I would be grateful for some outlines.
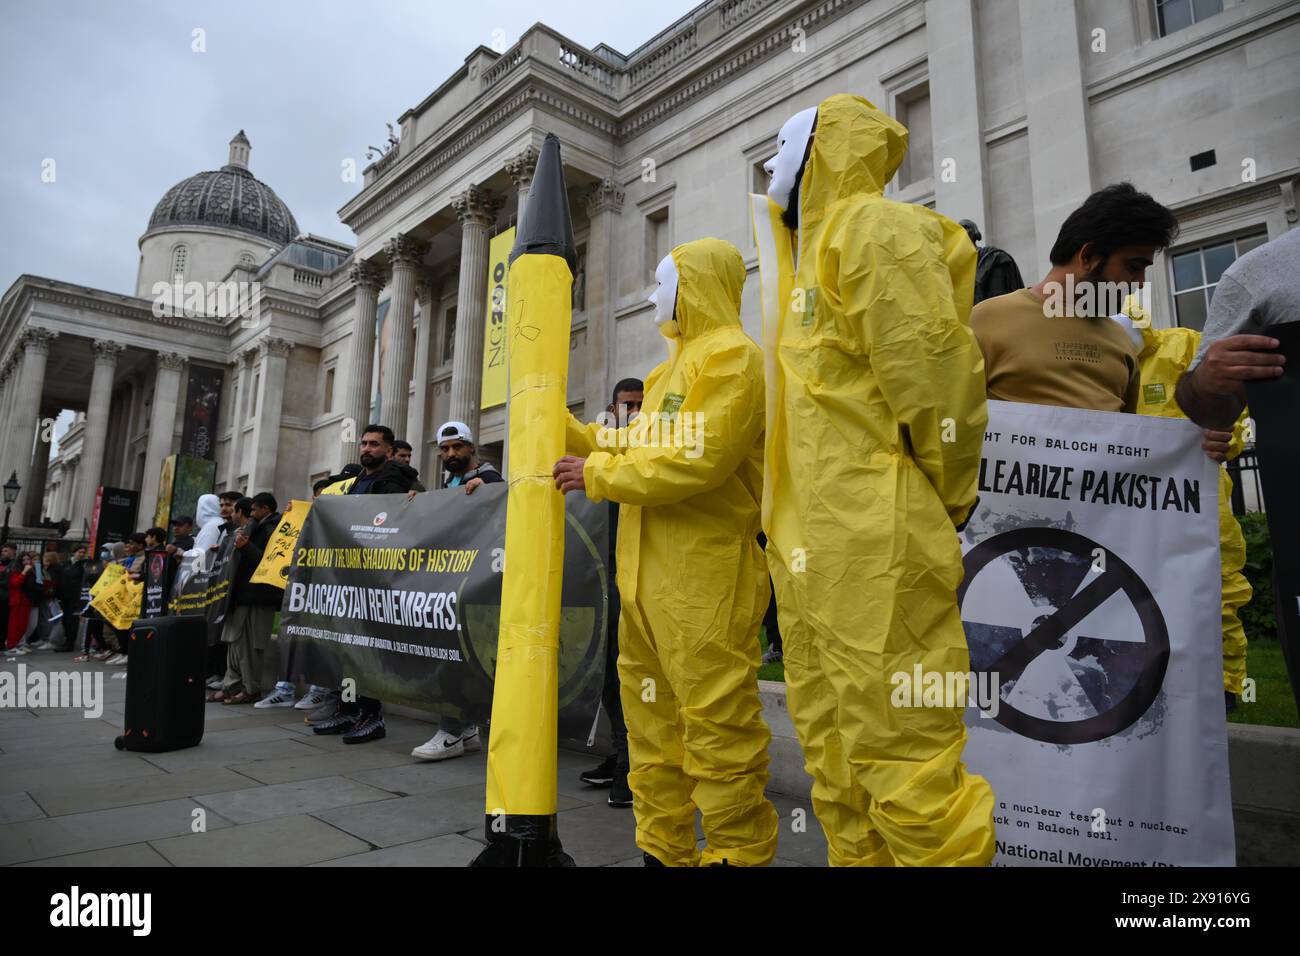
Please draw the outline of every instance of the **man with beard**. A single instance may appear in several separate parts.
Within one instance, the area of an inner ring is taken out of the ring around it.
[[[1052,269],[1038,285],[986,300],[973,308],[969,320],[984,355],[988,399],[1108,411],[1137,413],[1141,372],[1135,349],[1124,330],[1109,318],[1124,300],[1122,285],[1134,287],[1143,282],[1157,250],[1167,247],[1178,231],[1175,214],[1129,183],[1118,183],[1094,193],[1066,219],[1051,250]],[[1111,283],[1120,299],[1109,308],[1100,283]]]
[[[413,454],[413,446],[404,440],[399,439],[394,441],[394,459],[398,462],[411,468],[418,477],[418,472],[412,464]],[[412,480],[411,491],[422,493],[428,489],[416,478]]]
[[[437,430],[440,457],[447,475],[444,488],[464,488],[467,495],[484,484],[503,482],[503,478],[492,464],[478,461],[471,430],[463,422],[449,421]],[[438,732],[428,741],[412,750],[412,756],[422,761],[439,761],[482,750],[478,727],[455,718],[443,715],[440,720]]]
[[[480,462],[476,454],[476,448],[469,427],[461,422],[449,421],[438,429],[439,453],[447,478],[443,487],[463,487],[467,495],[483,484],[501,482],[505,480],[490,462]]]
[[[360,445],[361,471],[353,478],[344,480],[348,487],[340,492],[351,495],[366,494],[403,494],[410,491],[417,475],[415,470],[393,458],[395,436],[389,427],[378,424],[367,424],[363,430]],[[342,734],[344,744],[358,744],[384,738],[386,734],[381,700],[358,695],[356,702],[340,701],[335,715],[317,722],[308,717],[315,734]],[[333,701],[324,701],[320,709],[329,710]]]

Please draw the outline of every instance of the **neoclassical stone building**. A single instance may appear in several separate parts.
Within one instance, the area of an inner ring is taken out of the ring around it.
[[[10,430],[0,467],[23,480],[23,516],[84,519],[98,484],[141,489],[149,510],[162,458],[183,448],[194,380],[220,383],[217,423],[208,453],[216,460],[216,486],[303,496],[312,480],[353,458],[357,426],[378,419],[412,442],[426,480],[437,470],[431,435],[439,421],[455,417],[475,427],[485,454],[498,459],[506,425],[503,406],[480,408],[490,238],[517,222],[545,132],[560,136],[581,263],[575,291],[568,400],[577,415],[603,410],[613,381],[648,372],[664,353],[645,299],[656,262],[676,243],[710,234],[734,242],[757,271],[745,196],[766,187],[761,168],[786,117],[836,91],[863,94],[909,126],[912,149],[886,194],[980,223],[986,240],[1012,252],[1029,282],[1040,277],[1061,221],[1092,189],[1129,179],[1178,211],[1183,234],[1152,270],[1156,324],[1200,325],[1218,276],[1236,255],[1295,226],[1300,165],[1300,1],[1276,0],[708,0],[631,52],[582,46],[539,23],[503,52],[478,46],[445,82],[399,118],[399,141],[364,171],[363,187],[338,213],[356,236],[355,250],[300,233],[289,210],[249,172],[248,140],[232,140],[228,165],[175,185],[157,206],[144,236],[135,298],[36,277],[21,276],[0,302],[0,398]],[[152,288],[180,271],[186,280],[258,283],[258,316],[154,316]],[[54,462],[41,453],[40,422],[63,409],[84,411]],[[752,281],[742,309],[746,328],[757,337],[759,320]]]

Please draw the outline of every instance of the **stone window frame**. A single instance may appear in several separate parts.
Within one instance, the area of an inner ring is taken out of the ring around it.
[[[672,208],[672,202],[677,183],[673,180],[637,202],[637,207],[641,220],[639,242],[642,264],[648,264],[648,275],[642,274],[642,284],[647,290],[654,287],[654,272],[659,260],[649,263],[650,252],[648,245],[649,225],[653,217],[662,213],[667,222],[668,236],[667,248],[671,250],[675,246],[673,233],[675,220]]]
[[[321,416],[330,416],[336,410],[332,407],[337,397],[337,384],[338,378],[337,373],[338,357],[336,356],[321,363],[321,379],[320,383],[321,411]]]
[[[905,110],[908,103],[924,87],[927,95],[931,95],[928,56],[927,52],[880,76],[878,81],[885,95],[885,110],[891,117],[900,118],[900,109]],[[885,197],[897,201],[933,206],[935,199],[935,169],[932,155],[931,176],[902,188],[899,184],[897,175],[885,186]],[[930,136],[932,152],[934,140],[933,118],[932,114]]]
[[[776,145],[780,130],[778,126],[768,134],[753,140],[741,150],[745,163],[746,175],[744,179],[745,190],[740,199],[739,205],[743,210],[742,234],[747,236],[747,251],[756,255],[757,247],[752,218],[752,212],[749,201],[749,196],[754,193],[754,175],[760,164],[771,158],[776,152]],[[766,185],[761,192],[766,194]]]
[[[1269,242],[1286,232],[1287,225],[1281,193],[1270,192],[1229,207],[1202,214],[1193,206],[1177,210],[1181,229],[1174,245],[1158,252],[1150,270],[1154,328],[1177,327],[1175,307],[1172,256],[1211,243],[1217,240],[1244,236],[1261,229],[1267,233]]]
[[[1194,21],[1188,28],[1168,34],[1161,35],[1159,31],[1159,20],[1156,8],[1156,0],[1131,0],[1134,17],[1137,23],[1139,44],[1143,45],[1156,41],[1164,40],[1193,29],[1204,23],[1245,4],[1246,0],[1223,0],[1223,8],[1221,12],[1199,21]]]
[[[168,282],[174,281],[178,275],[183,282],[188,264],[188,247],[184,242],[174,244],[169,254],[169,271]],[[177,262],[179,256],[181,269],[177,270]]]

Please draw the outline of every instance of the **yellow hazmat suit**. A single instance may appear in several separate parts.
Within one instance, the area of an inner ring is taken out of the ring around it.
[[[1252,588],[1242,572],[1246,558],[1246,545],[1240,525],[1231,510],[1232,481],[1225,467],[1219,467],[1219,512],[1222,594],[1222,636],[1224,683],[1225,691],[1240,695],[1246,675],[1247,636],[1236,612],[1252,598]],[[1147,316],[1134,312],[1130,304],[1130,314],[1144,341],[1139,356],[1141,381],[1140,414],[1184,419],[1188,418],[1175,401],[1175,389],[1179,378],[1189,367],[1200,343],[1200,332],[1186,328],[1152,329]],[[1241,453],[1243,429],[1248,412],[1244,411],[1235,426],[1228,454],[1233,459]]]
[[[798,245],[781,257],[784,240],[758,243],[777,252],[776,277],[764,261],[763,286],[782,288],[778,315],[765,314],[765,345],[769,352],[764,525],[782,632],[789,707],[812,776],[814,808],[827,836],[831,865],[985,865],[994,855],[993,794],[987,782],[962,765],[964,700],[947,707],[904,709],[891,706],[891,675],[921,666],[927,672],[969,672],[969,655],[955,596],[963,571],[956,525],[965,521],[976,500],[976,480],[987,416],[982,355],[968,325],[977,255],[961,227],[924,207],[885,200],[881,193],[905,154],[908,131],[862,98],[837,94],[821,103],[800,190]]]
[[[647,376],[642,415],[618,431],[569,421],[567,452],[586,457],[583,476],[589,498],[621,502],[617,548],[617,582],[621,595],[619,672],[628,737],[638,847],[668,865],[766,865],[775,857],[778,815],[765,796],[770,734],[762,718],[757,683],[759,652],[757,631],[769,599],[767,575],[757,540],[762,477],[763,371],[761,351],[743,330],[738,316],[746,269],[733,245],[713,238],[680,245],[671,252],[679,276],[675,321],[668,323],[670,358]],[[697,806],[708,846],[699,853],[694,826]]]

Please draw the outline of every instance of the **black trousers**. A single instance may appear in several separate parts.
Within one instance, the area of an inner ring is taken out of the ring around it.
[[[610,623],[607,639],[607,652],[602,694],[602,700],[611,728],[611,739],[618,766],[624,773],[630,768],[627,741],[627,731],[621,699],[620,682],[617,665],[619,653],[618,636],[618,624],[620,604],[617,588],[611,585],[610,610]]]

